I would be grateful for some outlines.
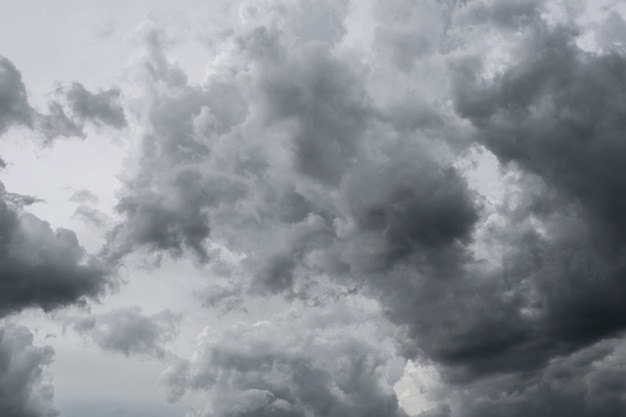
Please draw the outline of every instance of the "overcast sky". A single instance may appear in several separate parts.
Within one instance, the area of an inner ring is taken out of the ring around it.
[[[626,417],[626,0],[265,0],[222,1],[120,0],[0,0],[0,416],[5,417],[593,417]]]

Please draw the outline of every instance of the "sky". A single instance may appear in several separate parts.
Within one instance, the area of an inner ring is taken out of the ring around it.
[[[0,417],[308,417],[626,417],[626,2],[619,0],[183,0],[83,1],[0,0]]]

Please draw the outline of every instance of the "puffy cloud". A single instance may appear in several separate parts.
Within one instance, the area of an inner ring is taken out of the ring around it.
[[[163,34],[151,27],[145,36],[149,55],[143,67],[150,82],[144,86],[144,99],[138,105],[145,132],[140,141],[136,172],[128,179],[126,193],[117,208],[128,220],[110,235],[110,252],[118,257],[138,246],[179,256],[187,248],[203,260],[208,260],[206,245],[210,237],[232,243],[232,250],[243,252],[258,251],[268,259],[250,259],[249,265],[261,268],[255,275],[275,289],[289,291],[294,256],[304,259],[321,245],[340,246],[339,250],[356,250],[356,239],[366,234],[391,263],[433,244],[442,250],[469,238],[477,209],[462,180],[448,162],[438,166],[425,141],[413,134],[402,135],[378,115],[366,88],[366,68],[350,55],[342,55],[333,49],[334,42],[302,41],[300,37],[270,18],[266,26],[251,26],[227,40],[224,52],[203,85],[190,85],[181,70],[163,56]],[[358,175],[377,177],[377,172],[386,172],[390,182],[371,190],[359,185]],[[418,200],[432,198],[433,205],[450,206],[450,212],[441,209],[442,219],[429,226],[439,208],[419,208]],[[337,238],[336,226],[356,223],[350,245]],[[370,202],[378,207],[359,207],[362,194],[380,194],[380,201]],[[325,261],[350,269],[350,262],[328,253]],[[276,235],[276,245],[257,245],[262,236]],[[393,175],[394,159],[403,159],[403,174]],[[313,226],[319,230],[313,243],[303,232]],[[408,232],[402,232],[403,222],[419,217]],[[377,217],[366,212],[351,213],[352,210],[382,210]],[[387,199],[395,200],[396,210],[386,211]],[[385,239],[379,235],[388,225],[393,229]],[[432,192],[449,186],[449,194]],[[297,241],[308,242],[300,250]],[[425,173],[415,185],[410,182]],[[287,245],[292,253],[281,253]],[[413,157],[420,161],[411,166]]]
[[[165,344],[173,339],[178,333],[182,317],[167,310],[153,315],[143,314],[140,307],[122,308],[107,313],[80,317],[69,320],[74,330],[92,339],[101,349],[126,355],[144,355],[159,358],[163,358],[166,353]]]
[[[195,415],[236,416],[269,415],[290,416],[321,415],[332,416],[407,416],[400,408],[391,386],[398,376],[395,370],[389,336],[375,329],[382,323],[371,303],[362,304],[357,300],[335,302],[331,307],[322,309],[295,309],[251,325],[240,324],[220,334],[207,328],[199,337],[196,351],[190,361],[175,363],[162,374],[163,381],[172,388],[171,399],[176,400],[188,389],[206,391],[212,400],[206,411],[198,411]]]
[[[47,311],[70,304],[84,302],[86,297],[96,297],[102,294],[106,288],[114,284],[112,266],[98,258],[87,254],[79,244],[75,234],[67,229],[52,230],[48,223],[22,210],[21,206],[33,202],[29,196],[22,196],[18,201],[5,191],[4,187],[0,182],[0,233],[2,237],[0,244],[0,288],[0,315],[6,315],[30,307],[40,307]]]
[[[0,329],[0,413],[7,417],[53,417],[59,414],[53,403],[54,389],[45,379],[44,369],[52,362],[54,352],[50,346],[38,347],[33,345],[33,334],[24,327],[4,322]]]
[[[236,304],[244,293],[280,293],[291,299],[315,297],[325,279],[379,300],[386,316],[407,333],[399,341],[407,358],[435,361],[448,388],[467,387],[466,407],[438,407],[423,416],[522,413],[551,414],[549,397],[564,410],[573,410],[567,387],[550,383],[553,391],[537,388],[555,364],[624,331],[623,238],[622,123],[625,60],[621,52],[582,52],[574,22],[553,23],[548,6],[538,1],[474,1],[445,6],[442,2],[373,2],[377,30],[363,50],[346,52],[348,12],[338,8],[328,37],[296,29],[284,16],[308,19],[310,2],[244,4],[240,10],[244,23],[223,38],[201,84],[191,84],[181,68],[166,58],[164,32],[148,26],[143,33],[148,56],[140,64],[140,92],[130,100],[141,128],[134,168],[125,179],[124,195],[117,206],[124,219],[109,235],[108,254],[115,260],[139,248],[180,257],[189,250],[200,262],[209,262],[213,243],[242,256],[230,286],[220,287],[215,295]],[[219,341],[203,342],[198,357],[166,373],[179,396],[186,388],[224,390],[224,401],[213,411],[219,415],[277,414],[300,415],[313,398],[298,382],[296,368],[327,388],[341,379],[326,364],[281,354],[292,347],[248,343],[266,356],[259,358],[242,353],[223,363]],[[516,176],[501,202],[482,201],[454,163],[471,147],[495,154],[504,172]],[[353,411],[350,394],[342,401],[320,387],[319,394],[329,408],[311,405],[318,414]],[[612,376],[601,371],[585,393],[590,401],[575,412],[591,414],[592,395],[613,391]],[[572,376],[572,384],[579,384],[596,371],[588,367]],[[277,365],[277,381],[266,379],[260,370]],[[241,385],[223,388],[221,376]],[[245,326],[235,331],[244,335],[256,333]],[[369,360],[379,355],[375,349],[365,355]],[[335,355],[346,355],[339,342]],[[607,402],[620,401],[608,393]]]
[[[202,263],[208,261],[208,253],[204,244],[210,233],[207,207],[234,204],[246,190],[242,180],[233,176],[228,172],[205,162],[205,158],[211,158],[211,138],[200,137],[203,130],[216,128],[221,132],[226,132],[245,115],[246,109],[235,86],[227,82],[216,82],[205,90],[189,87],[184,73],[163,55],[164,34],[156,28],[150,26],[143,29],[144,41],[148,49],[148,55],[140,69],[142,96],[137,98],[139,118],[144,122],[139,149],[140,155],[135,174],[126,180],[127,191],[117,206],[118,211],[126,217],[126,223],[111,232],[108,251],[111,257],[118,258],[137,248],[143,247],[153,251],[164,251],[178,257],[189,248]]]

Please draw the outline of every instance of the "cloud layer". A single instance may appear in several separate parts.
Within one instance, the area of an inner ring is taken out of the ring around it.
[[[19,70],[5,58],[0,59],[0,135],[16,125],[32,129],[49,140],[59,136],[84,136],[85,123],[123,130],[133,145],[121,179],[116,221],[98,258],[86,254],[71,231],[56,230],[24,210],[37,198],[2,192],[0,199],[2,285],[0,314],[6,315],[34,305],[49,310],[102,294],[114,269],[133,255],[151,259],[191,257],[209,283],[202,297],[206,305],[244,312],[259,299],[277,300],[287,306],[287,312],[220,331],[207,328],[199,337],[195,353],[188,359],[168,355],[163,343],[175,338],[181,318],[168,310],[151,317],[132,307],[76,320],[73,326],[103,349],[174,361],[162,376],[174,401],[191,391],[206,394],[207,408],[189,412],[198,416],[406,416],[392,389],[406,360],[435,368],[436,379],[420,416],[624,416],[624,332],[626,328],[624,157],[626,58],[620,35],[626,25],[618,9],[593,11],[589,4],[531,0],[408,1],[286,1],[238,2],[207,45],[211,53],[203,80],[194,82],[170,55],[177,44],[159,24],[149,20],[136,34],[144,54],[129,70],[127,86],[92,93],[78,82],[59,88],[45,115],[30,107]],[[89,206],[81,206],[75,215],[102,226],[109,221]],[[87,189],[74,197],[76,201],[98,201]],[[490,159],[495,167],[486,177],[478,175]],[[597,11],[605,16],[593,25],[586,20]]]
[[[436,362],[448,384],[469,384],[471,392],[494,389],[490,381],[501,374],[507,389],[524,386],[522,375],[548,375],[551,360],[567,361],[575,352],[622,334],[624,323],[621,249],[620,144],[624,59],[617,50],[586,52],[577,45],[576,15],[569,9],[563,22],[550,22],[547,5],[527,0],[514,5],[504,2],[470,2],[447,8],[395,2],[386,6],[375,4],[382,11],[373,42],[402,50],[388,61],[381,60],[390,48],[369,50],[370,68],[338,44],[346,29],[327,40],[319,34],[303,33],[288,24],[283,9],[268,6],[225,42],[225,50],[202,86],[192,86],[177,66],[154,49],[161,32],[148,28],[149,52],[145,63],[157,77],[145,90],[153,99],[141,108],[149,116],[137,172],[119,209],[129,220],[122,228],[132,235],[112,235],[130,245],[179,255],[187,248],[205,261],[210,240],[247,256],[241,263],[245,285],[252,294],[276,293],[303,298],[313,297],[322,276],[342,285],[365,285],[363,292],[382,303],[388,318],[408,331],[399,344],[405,357]],[[455,163],[469,147],[493,152],[505,170],[516,173],[514,198],[489,209],[469,185]],[[451,108],[436,95],[404,98],[420,104],[415,114],[401,115],[396,99],[385,97],[383,89],[394,87],[382,75],[401,72],[418,78],[421,70],[415,62],[431,65],[449,77],[441,83]],[[422,11],[440,22],[435,33],[413,33],[392,28],[400,12],[415,20]],[[480,48],[479,37],[485,45],[502,34],[512,34],[498,68]],[[533,398],[529,392],[509,413],[523,413],[535,401],[537,410],[548,410],[547,398]],[[249,402],[269,405],[278,397],[255,391]],[[217,111],[212,102],[224,88],[233,92]],[[346,22],[345,10],[324,4],[339,22]],[[162,108],[176,105],[181,110],[167,118],[159,117]],[[475,254],[481,246],[493,251],[492,259],[483,259]],[[485,230],[485,220],[495,212],[500,224]],[[415,37],[424,43],[415,50],[401,46]],[[459,406],[454,415],[471,415],[473,407]],[[461,37],[471,26],[478,34]]]

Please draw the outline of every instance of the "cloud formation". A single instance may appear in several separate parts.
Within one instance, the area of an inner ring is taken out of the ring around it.
[[[49,383],[44,381],[44,368],[52,362],[54,351],[49,347],[37,347],[33,345],[33,335],[26,327],[4,323],[0,328],[0,412],[3,416],[12,417],[54,417],[59,415],[53,404],[54,387]]]
[[[18,125],[22,125],[31,126],[33,121],[32,110],[29,105],[26,90],[19,70],[6,58],[0,55],[0,134],[5,133],[11,126]]]
[[[0,317],[8,316],[29,308],[40,308],[47,312],[71,305],[84,305],[88,299],[95,299],[117,285],[114,265],[86,252],[79,243],[76,234],[71,230],[60,228],[53,230],[50,224],[27,212],[25,207],[42,201],[36,197],[8,192],[0,181]],[[22,126],[41,134],[48,140],[61,136],[83,136],[84,123],[107,124],[118,129],[125,126],[124,111],[114,103],[118,95],[115,90],[91,94],[79,84],[74,84],[66,95],[73,112],[69,116],[63,105],[53,100],[48,103],[48,113],[44,114],[31,107],[20,72],[7,58],[0,56],[0,135],[5,134],[11,127]],[[51,384],[43,382],[43,368],[52,362],[54,352],[51,347],[33,347],[33,336],[27,328],[5,322],[0,329],[0,414],[9,417],[50,417],[59,415],[53,404],[54,389]],[[0,165],[5,168],[7,163],[2,159]]]
[[[164,357],[167,352],[165,346],[167,342],[172,341],[179,331],[182,317],[167,310],[153,315],[144,315],[139,307],[132,307],[123,309],[118,309],[107,313],[77,318],[70,321],[74,330],[94,341],[97,346],[106,351],[121,353],[127,356],[136,355],[152,356],[160,359]]]
[[[267,321],[238,325],[225,332],[203,331],[194,356],[175,362],[162,376],[176,401],[187,391],[207,392],[209,402],[197,416],[405,416],[392,390],[391,368],[409,359],[435,368],[439,380],[421,417],[560,415],[609,417],[624,415],[624,334],[626,326],[624,160],[626,58],[620,37],[625,23],[617,8],[605,15],[602,26],[584,26],[585,4],[530,0],[408,1],[410,0],[238,2],[232,27],[210,40],[211,54],[203,80],[196,83],[168,54],[175,43],[156,22],[147,22],[137,34],[145,54],[128,74],[132,89],[89,92],[80,82],[61,89],[44,116],[30,107],[19,72],[7,59],[0,62],[0,134],[17,124],[41,130],[46,137],[82,135],[85,123],[128,129],[134,148],[122,175],[123,186],[116,207],[121,220],[108,233],[102,256],[116,266],[133,253],[180,258],[190,255],[210,279],[204,303],[244,313],[250,298],[282,296],[292,309]],[[36,200],[3,192],[5,243],[6,280],[16,283],[0,296],[0,315],[37,305],[47,310],[101,294],[110,273],[106,263],[84,254],[71,231],[54,231],[21,208]],[[73,326],[108,351],[165,357],[164,342],[174,337],[180,319],[168,312],[150,317],[131,309],[80,319]],[[474,155],[495,159],[500,189],[494,191],[472,178]],[[105,222],[94,209],[82,205],[75,214],[102,226]],[[376,305],[369,312],[359,302]]]
[[[578,34],[574,12],[567,8],[563,22],[551,22],[550,9],[539,1],[474,1],[448,6],[435,2],[413,3],[398,1],[371,5],[379,14],[368,67],[340,43],[348,33],[349,12],[325,3],[318,6],[336,19],[330,37],[292,27],[286,16],[307,16],[307,1],[283,9],[270,2],[260,9],[242,5],[243,27],[225,39],[222,51],[202,85],[191,84],[180,67],[166,59],[162,31],[148,27],[144,33],[148,53],[142,68],[150,76],[139,111],[145,115],[136,173],[130,177],[118,209],[127,219],[111,234],[110,245],[122,255],[140,247],[179,256],[188,251],[207,263],[211,241],[246,256],[239,266],[245,271],[233,286],[251,294],[284,294],[289,299],[314,297],[316,288],[327,276],[338,285],[363,285],[363,293],[378,300],[391,320],[407,331],[398,343],[405,357],[437,363],[447,384],[465,384],[489,391],[491,378],[505,374],[501,383],[511,390],[523,385],[520,374],[547,375],[552,360],[566,360],[577,352],[622,334],[625,327],[623,301],[621,146],[623,102],[619,93],[626,64],[619,50],[584,52],[576,42]],[[455,164],[470,148],[494,153],[505,171],[515,174],[515,190],[505,202],[487,207]],[[240,414],[270,407],[280,397],[257,388],[241,398]],[[393,73],[416,90],[400,99],[384,95],[394,86]],[[484,48],[508,34],[500,57],[486,54]],[[409,77],[440,81],[442,91],[430,92]],[[432,31],[410,31],[424,13],[432,18]],[[442,408],[432,413],[472,416],[471,412]],[[493,250],[491,260],[476,255],[478,246]],[[499,219],[496,226],[485,227],[493,214]]]
[[[64,94],[73,113],[80,121],[89,121],[97,125],[107,125],[114,128],[120,129],[126,127],[127,123],[123,109],[119,106],[118,102],[120,95],[120,89],[112,89],[91,93],[79,82],[73,82]]]
[[[68,88],[59,88],[60,99],[49,100],[47,113],[41,113],[32,107],[28,100],[27,91],[20,72],[12,62],[4,56],[0,56],[0,135],[5,133],[12,126],[24,126],[38,131],[48,140],[52,140],[60,136],[67,137],[85,137],[84,128],[85,121],[99,126],[106,125],[116,129],[124,128],[127,124],[124,111],[118,102],[120,94],[119,89],[112,89],[95,93],[89,92],[81,83],[75,82]],[[67,106],[63,106],[63,102],[67,102]]]
[[[170,400],[177,400],[188,390],[206,391],[211,401],[205,411],[198,410],[190,415],[205,416],[304,416],[309,414],[331,416],[407,416],[399,407],[392,385],[399,376],[398,365],[393,363],[391,353],[380,348],[390,346],[389,335],[377,333],[377,345],[373,344],[372,338],[377,332],[375,328],[379,321],[372,306],[356,301],[333,303],[330,308],[313,310],[295,309],[251,325],[239,324],[221,334],[208,328],[199,336],[196,351],[190,361],[173,363],[162,375],[162,380],[171,387]],[[356,321],[359,316],[368,321]]]
[[[46,311],[76,303],[84,303],[86,297],[94,298],[104,293],[107,287],[114,285],[114,268],[97,257],[87,254],[80,245],[74,232],[61,228],[53,230],[48,223],[23,210],[5,190],[0,182],[0,231],[2,238],[0,245],[0,264],[2,272],[0,276],[0,317],[30,307],[39,307]]]

